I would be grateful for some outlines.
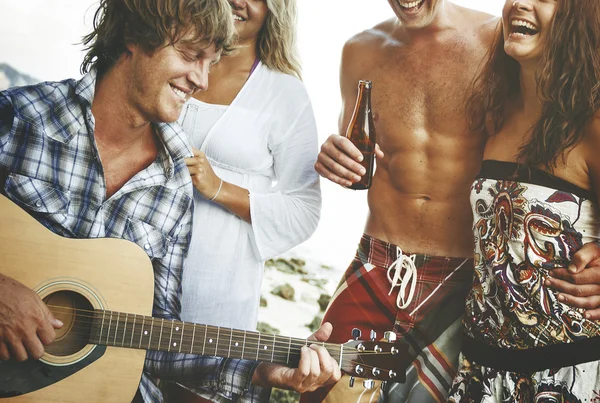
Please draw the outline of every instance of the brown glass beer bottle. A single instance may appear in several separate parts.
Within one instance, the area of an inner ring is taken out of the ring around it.
[[[364,80],[360,80],[358,86],[358,94],[356,104],[349,124],[346,132],[346,136],[361,152],[363,156],[362,164],[366,171],[365,175],[362,176],[361,180],[351,185],[351,189],[359,190],[368,189],[371,185],[374,167],[376,136],[371,107],[371,91],[372,85],[371,81]]]

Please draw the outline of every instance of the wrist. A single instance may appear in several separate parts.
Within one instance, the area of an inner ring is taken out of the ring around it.
[[[222,189],[223,185],[223,180],[224,179],[220,178],[220,182],[217,190],[213,197],[208,200],[211,201],[215,201],[219,195]]]

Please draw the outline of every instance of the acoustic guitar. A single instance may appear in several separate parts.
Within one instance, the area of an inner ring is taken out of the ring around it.
[[[0,195],[0,272],[25,284],[37,293],[64,324],[57,332],[57,337],[40,360],[29,360],[25,362],[0,361],[0,403],[42,402],[46,403],[115,402],[131,402],[139,383],[147,350],[153,350],[245,359],[277,363],[292,367],[298,365],[300,348],[314,342],[303,339],[155,318],[151,317],[154,282],[153,269],[149,257],[137,244],[121,239],[67,239],[54,234],[5,197]],[[404,382],[408,356],[406,346],[388,335],[389,341],[368,341],[352,340],[343,344],[321,343],[339,363],[342,370],[353,376],[395,382]]]

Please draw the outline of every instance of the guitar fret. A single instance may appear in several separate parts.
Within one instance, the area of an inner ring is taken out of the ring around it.
[[[143,317],[142,325],[141,326],[140,336],[139,347],[137,348],[141,349],[142,341],[142,340],[144,333],[145,317]]]
[[[228,356],[231,356],[231,349],[233,334],[233,332],[234,331],[230,330],[230,339],[228,352]]]
[[[245,345],[246,339],[247,331],[244,331],[244,337],[242,345],[242,352],[241,357],[243,360],[244,356]]]
[[[160,349],[162,338],[162,334],[164,322],[164,319],[161,319],[161,324],[159,337],[158,346],[159,351]]]
[[[98,339],[98,342],[101,343],[101,339],[104,326],[105,316],[105,311],[102,311],[102,320],[100,332]]]
[[[119,322],[120,312],[119,312],[117,316],[115,331],[115,337],[114,335],[113,345],[115,345],[116,347],[117,334]]]
[[[169,346],[168,350],[169,352],[171,351],[172,339],[174,324],[175,324],[174,321],[171,321],[171,330],[169,340]],[[176,342],[175,345],[176,347]]]
[[[181,336],[179,344],[179,352],[180,354],[182,349],[183,343],[183,339],[185,328],[185,322],[182,323]]]
[[[207,325],[203,325],[205,326],[204,343],[203,341],[202,355],[205,355],[205,350],[207,334],[208,327]]]
[[[133,322],[132,325],[131,338],[130,343],[130,347],[133,347],[133,340],[135,332],[136,316],[136,314],[134,314]]]
[[[123,332],[123,336],[121,346],[124,346],[126,331],[127,328],[128,314],[126,314],[124,326]]]
[[[292,337],[289,337],[289,340],[288,349],[286,363],[289,364],[290,359],[291,345],[292,341]]]
[[[217,334],[216,338],[215,353],[213,354],[217,355],[219,341],[220,327],[217,327]]]
[[[258,338],[257,349],[256,356],[255,360],[258,361],[258,358],[260,350],[260,341],[261,335],[262,334],[258,333]]]
[[[110,316],[108,328],[106,338],[106,345],[109,345],[109,339],[110,329],[112,321],[112,312],[110,312]]]
[[[272,351],[271,358],[271,362],[275,361],[274,360],[275,346],[275,342],[276,336],[273,336]]]
[[[153,335],[153,333],[154,319],[152,319],[151,322],[151,326],[149,334],[148,343],[148,348],[146,349],[150,349],[151,340]]]
[[[196,324],[193,324],[193,331],[191,343],[190,350],[190,354],[192,354],[193,353],[194,343],[196,328]]]

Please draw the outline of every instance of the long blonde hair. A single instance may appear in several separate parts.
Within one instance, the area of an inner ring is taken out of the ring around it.
[[[262,63],[274,70],[295,76],[301,79],[301,66],[297,48],[297,9],[296,0],[266,0],[267,6],[269,10],[259,36],[257,47],[257,54]]]

